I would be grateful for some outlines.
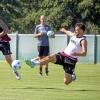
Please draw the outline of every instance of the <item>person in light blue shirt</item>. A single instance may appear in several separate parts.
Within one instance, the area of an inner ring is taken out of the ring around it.
[[[39,54],[38,56],[40,60],[45,57],[49,55],[49,39],[47,35],[47,32],[51,30],[51,27],[50,26],[46,24],[46,16],[42,15],[40,17],[40,24],[36,26],[35,31],[34,33],[36,38],[38,38],[38,47],[37,45]],[[45,64],[45,72],[47,76],[48,74],[48,64],[49,63]],[[40,75],[42,75],[42,70],[43,66],[44,65],[40,64],[39,71]]]

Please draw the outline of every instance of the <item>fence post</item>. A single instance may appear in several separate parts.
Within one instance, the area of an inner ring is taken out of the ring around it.
[[[19,36],[17,31],[16,36],[16,59],[18,60],[19,57],[18,57],[19,45]]]
[[[94,34],[94,64],[98,63],[97,62],[97,37],[95,32]]]
[[[67,46],[69,44],[70,38],[67,34]]]

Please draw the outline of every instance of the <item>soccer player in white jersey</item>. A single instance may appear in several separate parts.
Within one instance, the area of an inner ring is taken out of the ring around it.
[[[78,56],[86,56],[87,52],[87,43],[86,38],[87,37],[83,36],[85,29],[85,25],[82,23],[76,23],[75,28],[75,32],[73,32],[69,31],[64,28],[61,28],[60,31],[63,32],[68,35],[72,37],[71,38],[70,41],[68,45],[63,52],[60,52],[56,54],[52,55],[50,55],[38,61],[35,61],[31,59],[32,60],[26,60],[26,64],[27,64],[33,68],[35,67],[33,66],[40,64],[44,64],[50,62],[57,64],[62,65],[65,72],[64,81],[65,84],[67,85],[72,82],[73,78],[72,76],[75,68],[75,66],[78,60]]]

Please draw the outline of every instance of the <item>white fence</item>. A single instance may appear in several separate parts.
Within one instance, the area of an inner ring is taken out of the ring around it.
[[[35,38],[34,39],[33,34],[17,34],[19,35],[13,34],[9,34],[10,38],[11,36],[11,42],[10,40],[12,55],[13,59],[24,59],[28,58],[29,59],[35,57],[39,56],[38,55],[37,46],[37,38]],[[64,50],[64,49],[67,45],[67,36],[65,35],[58,35],[54,38],[52,38],[49,40],[50,46],[50,53],[56,53],[56,52]],[[0,51],[0,59],[4,60],[4,57]]]
[[[33,34],[9,34],[9,36],[10,36],[12,40],[10,41],[12,54],[13,59],[20,59],[22,60],[28,58],[28,59],[33,58],[38,56],[37,45],[37,38],[35,38],[34,39]],[[80,63],[100,63],[100,44],[99,46],[100,42],[100,36],[96,35],[98,36],[92,35],[87,35],[88,46],[87,51],[88,49],[87,54],[87,56],[85,57],[80,57],[79,62]],[[69,38],[65,35],[56,35],[55,38],[51,38],[49,39],[50,47],[50,53],[53,54],[64,50],[68,43]],[[0,60],[4,60],[4,57],[0,51]]]

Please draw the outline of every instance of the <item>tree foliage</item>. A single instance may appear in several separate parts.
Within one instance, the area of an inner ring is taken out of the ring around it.
[[[63,27],[65,26],[69,28],[74,27],[74,24],[81,21],[85,23],[87,27],[87,32],[88,34],[93,33],[95,32],[99,34],[100,32],[100,1],[98,0],[1,0],[0,3],[0,14],[4,20],[5,20],[11,31],[18,31],[21,33],[31,33],[34,31],[35,25],[39,23],[39,16],[43,14],[47,16],[47,20],[48,24],[50,24],[54,31],[59,29],[59,27]]]

